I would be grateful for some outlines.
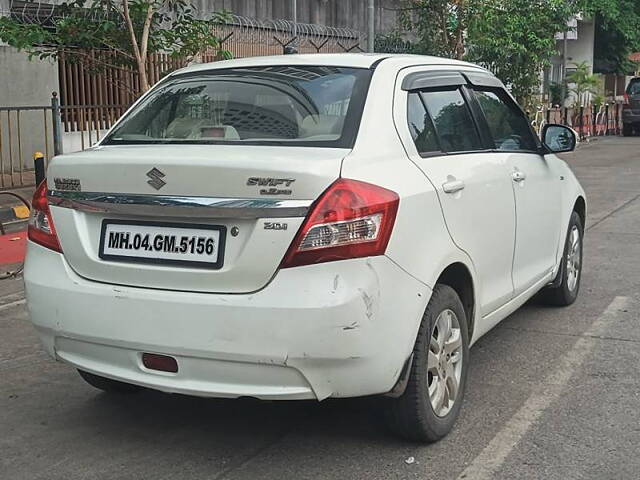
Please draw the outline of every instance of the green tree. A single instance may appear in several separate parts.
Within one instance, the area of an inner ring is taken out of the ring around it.
[[[31,57],[46,58],[57,58],[64,50],[78,56],[87,55],[87,49],[108,50],[119,54],[109,62],[133,66],[138,70],[140,94],[150,88],[147,71],[149,53],[164,52],[181,59],[185,65],[204,50],[212,49],[228,57],[228,52],[221,51],[219,38],[213,34],[212,27],[226,21],[228,14],[224,12],[217,12],[207,19],[198,18],[191,4],[184,0],[70,0],[57,6],[51,25],[27,23],[11,17],[0,17],[0,40],[28,53]],[[93,61],[100,62],[99,57],[91,56]],[[104,67],[114,65],[98,65]]]
[[[555,34],[567,30],[567,20],[576,12],[577,5],[574,0],[407,0],[401,5],[400,26],[415,38],[411,49],[414,53],[429,54],[472,61],[488,67],[506,84],[510,85],[515,96],[521,101],[525,101],[539,83],[539,74],[543,67],[549,64],[551,57],[557,53]]]
[[[566,30],[568,20],[574,12],[575,5],[567,0],[477,0],[479,14],[473,16],[469,23],[467,59],[484,65],[493,71],[505,84],[510,85],[514,96],[522,103],[526,103],[540,82],[540,71],[549,64],[551,57],[557,53],[555,34]]]
[[[569,91],[575,95],[576,101],[576,105],[586,105],[589,95],[598,93],[598,76],[591,74],[591,68],[588,62],[584,61],[585,62],[574,63],[575,69],[567,78],[567,80],[570,85]]]
[[[634,65],[629,59],[630,54],[640,50],[640,2],[636,0],[578,0],[579,10],[596,19],[596,62],[601,73],[613,73],[628,74],[633,72]]]
[[[401,27],[405,30],[412,32],[415,38],[412,49],[416,53],[462,59],[465,52],[465,32],[467,28],[469,19],[473,12],[473,7],[477,0],[405,0],[400,11],[399,19]]]

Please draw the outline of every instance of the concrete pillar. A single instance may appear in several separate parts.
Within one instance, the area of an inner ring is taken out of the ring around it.
[[[309,13],[310,23],[316,24],[320,24],[321,8],[322,0],[309,0]]]
[[[267,4],[271,2],[268,0],[255,0],[256,2],[256,18],[263,21],[268,19],[268,9]]]
[[[272,19],[281,19],[286,18],[286,12],[285,8],[287,0],[272,0]]]

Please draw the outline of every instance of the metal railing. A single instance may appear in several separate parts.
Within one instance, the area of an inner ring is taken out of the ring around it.
[[[259,20],[232,14],[226,23],[212,27],[212,33],[220,39],[220,51],[212,50],[201,51],[195,58],[178,58],[162,52],[151,53],[147,60],[147,70],[150,84],[154,84],[169,73],[185,66],[191,61],[206,63],[221,59],[221,51],[229,51],[234,58],[284,54],[285,48],[294,47],[300,53],[329,53],[362,52],[362,34],[356,30],[314,24],[296,23],[286,20]],[[131,104],[139,94],[139,77],[137,69],[128,61],[124,61],[118,52],[111,50],[69,48],[59,53],[58,64],[61,105],[110,105]],[[62,115],[67,129],[69,121]]]
[[[583,141],[591,137],[611,135],[619,135],[622,130],[622,116],[623,104],[619,102],[611,102],[598,106],[592,105],[586,106],[558,107],[542,106],[532,113],[528,111],[532,124],[536,130],[540,134],[544,125],[552,123],[562,124],[572,127]]]
[[[53,125],[55,120],[52,106],[42,106],[0,107],[0,190],[11,189],[35,184],[35,175],[30,161],[35,151],[43,152],[47,161],[55,154]]]
[[[56,91],[52,95],[50,105],[28,106],[0,106],[0,191],[35,185],[34,155],[41,152],[44,160],[45,168],[51,158],[64,152],[81,151],[94,145],[101,137],[117,120],[129,105],[67,105],[61,106]]]

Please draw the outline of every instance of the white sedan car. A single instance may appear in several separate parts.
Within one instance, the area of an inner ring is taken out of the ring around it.
[[[460,411],[470,361],[469,346],[534,295],[556,305],[570,305],[579,293],[586,195],[566,163],[553,153],[573,150],[577,138],[569,128],[547,124],[540,142],[522,111],[498,79],[477,65],[433,57],[353,54],[248,58],[193,66],[167,76],[137,102],[93,149],[54,158],[34,197],[24,278],[30,317],[49,355],[75,367],[89,384],[109,392],[133,392],[144,388],[208,397],[254,397],[262,399],[314,399],[382,395],[389,424],[400,436],[421,441],[435,441],[448,433]]]

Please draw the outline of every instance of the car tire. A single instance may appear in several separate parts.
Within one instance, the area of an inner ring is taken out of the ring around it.
[[[449,433],[458,417],[464,396],[469,358],[469,338],[465,311],[458,295],[451,287],[438,283],[434,289],[430,300],[422,319],[413,352],[413,357],[405,390],[400,397],[389,399],[385,409],[385,414],[388,426],[397,435],[408,440],[420,442],[435,442]],[[445,316],[450,316],[450,336],[440,336],[441,325],[446,321]],[[445,407],[445,402],[454,381],[458,381],[454,399]],[[460,347],[447,354],[448,348],[439,349],[443,356],[434,353],[444,343],[448,343],[451,348],[454,343]],[[452,360],[456,354],[461,367],[448,365],[449,356]],[[440,388],[444,388],[440,399],[437,394]],[[443,408],[436,413],[441,400]],[[443,359],[438,365],[435,359]]]
[[[627,123],[623,123],[622,134],[622,135],[626,137],[634,135],[633,134],[633,124]]]
[[[143,387],[118,381],[93,374],[79,369],[78,372],[83,379],[89,384],[94,387],[105,392],[121,394],[127,394],[136,393],[144,389]]]
[[[543,302],[549,305],[560,306],[568,306],[575,302],[579,292],[580,282],[582,276],[583,244],[583,240],[584,230],[580,216],[574,211],[571,216],[564,247],[560,269],[558,273],[559,277],[552,284],[541,292],[541,298]]]

